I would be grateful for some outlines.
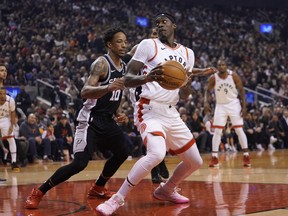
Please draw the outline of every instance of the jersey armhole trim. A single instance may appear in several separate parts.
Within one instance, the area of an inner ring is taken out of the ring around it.
[[[158,49],[156,44],[155,39],[152,39],[154,43],[156,52],[155,53],[153,57],[148,60],[148,62],[152,61],[157,55],[158,53]]]

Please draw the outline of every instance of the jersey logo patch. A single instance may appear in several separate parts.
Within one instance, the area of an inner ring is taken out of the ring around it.
[[[139,127],[139,132],[142,133],[146,130],[147,126],[145,123],[142,123]]]

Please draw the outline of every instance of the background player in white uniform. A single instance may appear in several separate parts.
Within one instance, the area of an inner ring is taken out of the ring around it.
[[[0,87],[4,86],[3,85],[3,83],[7,76],[7,70],[5,64],[1,62],[0,65]],[[3,144],[1,136],[1,132],[0,134],[0,148],[3,152],[3,154],[8,154],[9,151],[7,150]],[[2,178],[0,178],[0,182],[6,181],[6,179]]]
[[[2,139],[6,139],[7,140],[9,144],[9,148],[11,155],[11,161],[12,171],[19,172],[20,170],[17,164],[16,163],[17,155],[17,151],[16,144],[13,133],[13,129],[15,122],[15,114],[16,116],[15,107],[15,102],[13,98],[7,95],[6,94],[6,90],[4,87],[0,87],[0,128]],[[7,152],[4,157],[5,161],[7,158]]]
[[[214,135],[212,141],[212,158],[209,167],[219,167],[218,157],[218,153],[219,147],[221,141],[221,137],[222,131],[225,126],[227,122],[227,118],[230,117],[231,122],[234,129],[237,135],[241,146],[243,151],[243,166],[247,167],[251,167],[249,156],[247,138],[244,132],[243,127],[243,117],[246,113],[246,106],[245,93],[242,82],[239,76],[234,72],[228,69],[225,60],[220,59],[217,64],[217,69],[220,71],[209,78],[205,92],[205,97],[204,101],[205,105],[205,110],[210,112],[211,95],[211,91],[214,90],[216,98],[216,105],[215,109],[214,116],[213,126],[215,129]]]
[[[189,199],[179,194],[176,189],[181,182],[201,166],[203,162],[192,134],[181,118],[175,106],[179,99],[179,92],[182,97],[188,97],[190,93],[190,85],[186,85],[177,90],[165,90],[156,82],[161,82],[162,78],[162,69],[153,69],[160,63],[169,60],[175,60],[182,64],[184,68],[192,70],[194,63],[194,54],[192,50],[181,45],[175,42],[174,32],[176,28],[175,18],[171,15],[166,13],[162,13],[156,16],[155,22],[158,33],[158,39],[146,39],[140,42],[138,46],[135,54],[129,63],[125,77],[125,83],[126,87],[136,87],[142,85],[142,91],[140,95],[140,99],[136,102],[134,113],[135,124],[142,137],[143,141],[147,149],[147,154],[136,162],[118,192],[107,201],[97,206],[96,210],[104,215],[110,215],[124,204],[124,199],[128,194],[151,170],[154,167],[162,161],[165,156],[167,148],[173,154],[178,155],[182,160],[177,166],[175,170],[166,183],[162,182],[158,188],[154,191],[153,196],[157,199],[165,201],[169,201],[177,204],[189,202]],[[141,69],[141,75],[138,74]]]

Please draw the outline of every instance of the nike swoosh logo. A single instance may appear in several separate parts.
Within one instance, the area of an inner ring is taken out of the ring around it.
[[[105,194],[106,193],[102,192],[101,193],[94,191],[100,196],[104,196]]]
[[[112,70],[111,73],[116,72],[116,70]]]
[[[161,47],[161,50],[165,50],[166,48],[165,47]]]

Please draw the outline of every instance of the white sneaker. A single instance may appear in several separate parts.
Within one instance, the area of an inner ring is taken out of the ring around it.
[[[158,199],[159,200],[165,201],[169,201],[173,203],[179,204],[188,203],[190,201],[189,198],[186,197],[179,194],[177,191],[179,191],[179,188],[175,188],[173,192],[170,193],[164,190],[163,186],[165,183],[161,182],[163,183],[160,183],[159,187],[155,189],[155,191],[153,193],[154,198]]]
[[[271,136],[270,139],[270,143],[273,144],[276,142],[277,142],[277,138],[276,138],[273,136]]]
[[[233,152],[237,152],[237,150],[235,146],[232,146],[232,150]]]
[[[269,150],[275,150],[275,146],[274,148],[273,144],[269,144],[268,147]]]
[[[261,144],[257,144],[256,146],[258,150],[263,151],[264,151],[264,149]]]
[[[110,199],[101,204],[96,207],[96,211],[100,213],[105,216],[109,216],[113,214],[118,208],[124,205],[124,200],[120,198],[120,197],[116,195],[118,194],[114,194]]]
[[[226,142],[225,147],[226,151],[231,151],[232,150],[229,144],[227,143]]]

